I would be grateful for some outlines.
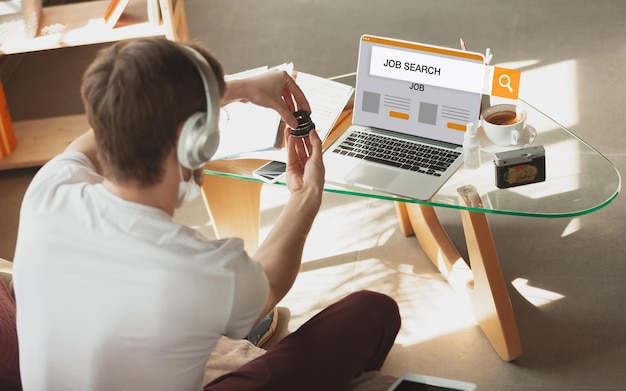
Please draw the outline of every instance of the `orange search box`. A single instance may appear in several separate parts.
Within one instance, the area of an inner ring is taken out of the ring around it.
[[[517,70],[497,67],[494,66],[491,95],[516,100],[518,97],[521,75],[521,71]]]

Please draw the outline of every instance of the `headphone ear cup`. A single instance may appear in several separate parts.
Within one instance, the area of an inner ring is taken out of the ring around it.
[[[189,169],[196,169],[209,160],[216,152],[219,145],[219,130],[218,126],[212,126],[214,121],[209,120],[207,124],[207,114],[203,112],[197,112],[187,119],[183,125],[178,141],[177,156],[180,163],[185,167]]]
[[[186,120],[180,133],[177,149],[177,156],[180,163],[184,166],[190,169],[197,169],[212,158],[219,145],[219,108],[221,99],[219,87],[215,74],[205,58],[201,54],[191,47],[184,45],[180,46],[189,55],[189,59],[193,62],[201,77],[206,98],[207,106],[206,112],[199,112],[195,113]]]

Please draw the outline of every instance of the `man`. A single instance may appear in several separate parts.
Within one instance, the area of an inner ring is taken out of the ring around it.
[[[284,72],[271,72],[258,77],[224,83],[222,68],[212,55],[197,45],[193,50],[203,58],[200,65],[183,44],[157,39],[143,39],[119,43],[102,51],[86,71],[81,90],[91,130],[71,143],[64,152],[45,165],[32,180],[22,205],[14,266],[21,371],[24,390],[200,390],[207,359],[221,335],[240,339],[287,294],[298,273],[305,241],[321,203],[324,180],[321,141],[314,131],[305,139],[293,138],[287,128],[287,183],[291,195],[272,230],[252,257],[245,253],[241,239],[208,240],[192,229],[174,222],[171,217],[195,175],[181,165],[178,147],[188,117],[206,110],[211,98],[202,73],[212,74],[216,82],[206,84],[219,90],[222,104],[239,99],[275,109],[290,127],[298,127],[293,112],[297,109],[310,110],[308,102],[292,78]],[[205,389],[341,389],[362,372],[380,369],[400,327],[398,308],[391,298],[374,292],[357,292],[325,310],[257,359],[207,385]]]

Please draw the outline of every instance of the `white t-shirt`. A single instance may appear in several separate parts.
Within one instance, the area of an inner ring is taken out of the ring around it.
[[[90,160],[82,153],[68,152],[53,159],[36,174],[23,200],[14,265],[21,375],[25,390],[200,390],[207,359],[221,335],[237,338],[245,337],[259,316],[268,295],[269,287],[261,266],[246,254],[241,239],[214,241],[208,240],[192,229],[174,222],[170,216],[159,209],[123,200],[105,189]]]

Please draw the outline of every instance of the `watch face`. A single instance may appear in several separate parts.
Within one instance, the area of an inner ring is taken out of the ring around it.
[[[302,138],[308,136],[311,130],[315,129],[315,125],[311,119],[308,111],[304,110],[300,110],[293,113],[298,122],[298,127],[294,129],[291,127],[290,132],[293,136]]]

